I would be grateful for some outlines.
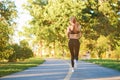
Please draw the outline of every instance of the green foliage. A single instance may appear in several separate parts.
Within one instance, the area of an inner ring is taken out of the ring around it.
[[[10,28],[9,30],[7,23],[6,24],[5,20],[2,20],[0,23],[0,60],[8,59],[9,55],[11,55],[13,52],[12,48],[9,47],[9,42],[8,44],[9,38],[9,32]]]
[[[38,57],[33,57],[35,58],[26,59],[25,61],[13,62],[0,62],[0,77],[12,74],[13,73],[22,71],[31,67],[34,67],[43,63],[45,61],[43,59]]]
[[[14,49],[14,52],[11,56],[10,54],[8,61],[9,59],[9,62],[16,62],[18,60],[23,60],[28,58],[33,57],[33,53],[31,49],[25,46],[22,46],[22,47],[16,44],[10,46]]]
[[[5,24],[5,23],[1,21],[0,24],[0,34],[1,32],[0,37],[0,45],[1,43],[0,47],[0,51],[3,51],[1,50],[7,46],[8,39],[9,41],[9,36],[8,35],[9,31],[7,30],[9,30],[7,26],[7,24]]]
[[[13,21],[16,16],[16,12],[17,14],[14,3],[12,1],[8,0],[3,0],[1,1],[0,2],[0,60],[4,59],[8,59],[8,58],[12,53],[13,55],[13,49],[11,48],[9,48],[9,42],[11,33],[13,30],[12,31],[13,27],[12,29],[12,24],[15,22]]]
[[[103,36],[100,36],[97,41],[96,49],[98,53],[98,57],[101,58],[102,58],[102,54],[109,49],[109,39],[108,41],[107,37]]]
[[[51,48],[55,50],[53,51],[60,50],[60,51],[55,54],[60,53],[66,51],[64,52],[68,53],[68,48],[67,44],[68,40],[66,34],[66,29],[69,24],[69,20],[70,16],[76,16],[76,17],[78,21],[82,26],[81,30],[82,32],[82,38],[80,39],[81,43],[81,49],[79,50],[85,50],[85,51],[89,50],[93,52],[97,52],[97,56],[101,56],[109,50],[113,51],[116,49],[116,45],[118,45],[120,37],[120,29],[119,24],[120,26],[119,15],[119,5],[120,1],[118,0],[113,1],[113,0],[107,1],[109,0],[102,1],[102,2],[98,0],[73,0],[58,0],[52,1],[54,0],[48,0],[48,1],[45,5],[42,1],[44,0],[35,0],[33,1],[29,0],[27,5],[25,6],[26,8],[30,13],[33,18],[32,19],[30,22],[31,26],[29,29],[26,29],[26,36],[33,35],[34,35],[36,39],[35,44],[41,45],[40,46],[40,48],[44,47],[47,49]]]
[[[120,58],[120,46],[116,46],[116,50],[115,51],[116,55],[116,59],[119,60]]]
[[[14,21],[12,20],[17,16],[16,7],[13,1],[9,0],[3,0],[1,1],[0,2],[0,21],[1,19],[1,18],[5,20],[8,24],[12,24],[10,23]]]
[[[20,40],[20,46],[23,47],[29,47],[29,45],[27,41],[26,40],[22,40],[21,42]]]
[[[5,60],[6,58],[6,61],[9,57],[9,56],[13,54],[14,52],[13,48],[12,48],[9,46],[5,47],[1,52],[0,50],[0,60]]]
[[[76,18],[80,17],[81,11],[81,10],[83,3],[79,2],[79,3],[74,2],[74,4],[72,1],[62,0],[64,1],[60,0],[57,0],[52,2],[52,0],[47,2],[49,3],[45,5],[37,4],[35,4],[35,2],[38,3],[40,2],[36,0],[37,1],[31,2],[33,1],[29,1],[29,6],[28,4],[27,8],[32,16],[33,16],[33,20],[31,22],[32,26],[29,31],[33,31],[28,33],[30,33],[29,35],[31,34],[35,36],[36,36],[36,40],[39,45],[40,40],[41,41],[43,42],[46,47],[50,47],[52,45],[53,47],[52,48],[56,49],[58,47],[62,50],[64,50],[67,46],[67,42],[66,29],[68,25],[69,17],[74,15],[78,17]],[[31,8],[35,10],[34,11],[32,10],[31,9]],[[72,5],[73,4],[75,5]],[[79,5],[80,4],[82,5]],[[62,47],[59,47],[60,46]]]
[[[87,62],[91,62],[96,64],[100,64],[98,65],[102,66],[114,69],[120,71],[120,64],[119,60],[115,60],[105,59],[100,60],[102,59],[89,59],[91,60],[86,60]]]

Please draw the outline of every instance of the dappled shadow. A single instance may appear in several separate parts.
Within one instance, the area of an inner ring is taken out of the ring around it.
[[[69,70],[69,66],[68,63],[70,63],[70,59],[69,61],[54,59],[51,59],[47,60],[44,64],[37,66],[39,67],[34,67],[21,72],[16,73],[12,75],[4,77],[3,76],[0,80],[49,80],[47,79],[52,80],[64,80],[64,79],[68,74]],[[76,68],[74,73],[72,73],[70,80],[120,80],[120,72],[118,71],[117,71],[107,68],[102,67],[95,64],[83,62],[81,60],[78,64],[78,68],[77,69]]]
[[[85,63],[81,61],[78,65],[78,67],[72,75],[70,80],[120,80],[120,72],[107,68],[102,67],[91,63]]]
[[[18,73],[16,73],[12,75],[1,78],[0,80],[48,80],[46,79],[53,80],[63,80],[67,74],[69,67],[63,60],[50,60],[48,61],[47,61],[43,64],[37,67],[34,67]]]

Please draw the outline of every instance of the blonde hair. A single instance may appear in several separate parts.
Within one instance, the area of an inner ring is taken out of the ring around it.
[[[71,16],[70,18],[70,22],[71,20],[74,24],[76,21],[76,17],[75,16]]]
[[[70,18],[70,22],[71,21],[76,25],[72,26],[74,28],[70,31],[74,31],[72,32],[77,33],[78,32],[78,28],[79,24],[77,21],[75,16],[71,16]]]

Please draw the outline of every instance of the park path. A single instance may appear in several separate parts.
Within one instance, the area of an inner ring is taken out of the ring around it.
[[[70,64],[70,60],[53,59],[46,59],[46,61],[42,64],[36,67],[30,68],[21,72],[19,72],[3,77],[0,78],[0,80],[120,80],[120,72],[107,68],[102,67],[94,64],[81,61],[78,62],[78,67],[72,74]]]

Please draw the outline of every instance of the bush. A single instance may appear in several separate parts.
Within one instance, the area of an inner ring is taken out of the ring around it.
[[[28,58],[33,57],[33,53],[31,49],[27,47],[23,47],[25,48],[22,48],[22,54],[20,58],[21,59],[23,60]]]
[[[116,59],[119,60],[120,58],[120,47],[118,46],[116,46],[116,50],[115,51],[116,55]]]
[[[14,62],[18,60],[23,60],[29,58],[33,56],[33,53],[31,49],[27,47],[22,47],[16,44],[10,46],[14,49],[14,53],[13,54],[9,56],[8,60],[10,61],[8,62]]]
[[[10,58],[8,57],[14,53],[14,49],[12,47],[8,46],[7,47],[1,50],[0,53],[0,60],[4,60]]]

